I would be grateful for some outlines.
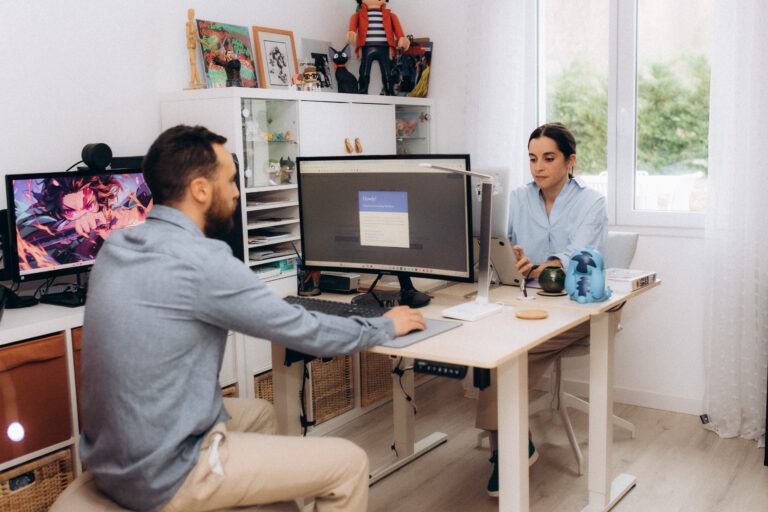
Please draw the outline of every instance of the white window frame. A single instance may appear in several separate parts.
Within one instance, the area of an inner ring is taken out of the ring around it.
[[[634,210],[636,161],[637,65],[637,20],[638,12],[636,0],[609,0],[609,50],[607,147],[608,180],[607,205],[610,224],[635,228],[639,231],[649,228],[656,233],[669,229],[674,232],[694,230],[703,232],[705,214],[701,212]],[[545,84],[539,82],[539,55],[544,53],[540,51],[539,22],[543,7],[539,0],[529,0],[537,6],[527,13],[529,27],[535,27],[530,33],[528,44],[532,51],[527,52],[529,60],[526,64],[528,75],[535,77],[526,93],[533,107],[525,110],[526,126],[538,126],[545,117],[545,100]]]

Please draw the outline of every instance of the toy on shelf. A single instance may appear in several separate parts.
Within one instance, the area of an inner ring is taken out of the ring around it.
[[[291,184],[292,180],[295,170],[295,162],[289,157],[285,158],[285,159],[281,157],[279,162],[280,168],[280,184]]]
[[[411,136],[414,132],[418,126],[419,118],[415,116],[415,118],[408,120],[400,118],[396,118],[396,136],[402,137],[407,136]]]
[[[206,88],[206,84],[201,81],[197,67],[197,55],[196,51],[198,42],[206,48],[211,49],[211,45],[201,39],[198,34],[194,21],[195,11],[191,7],[188,11],[188,20],[186,24],[186,31],[187,47],[189,55],[190,69],[190,79],[188,89]]]
[[[319,75],[314,65],[307,65],[303,71],[303,86],[301,90],[311,92],[319,90],[318,79]]]
[[[328,47],[328,55],[333,64],[335,72],[335,76],[337,83],[338,92],[343,93],[358,93],[358,83],[357,78],[345,67],[351,54],[351,47],[348,43],[342,50],[337,50],[332,47]]]
[[[399,21],[398,17],[385,6],[388,0],[356,0],[358,4],[358,11],[350,17],[349,29],[347,37],[348,42],[356,44],[356,50],[360,63],[358,89],[361,94],[367,94],[370,80],[370,72],[373,61],[378,61],[380,67],[384,94],[389,95],[395,95],[391,78],[391,60],[398,48],[407,51],[410,46],[410,41],[405,35]],[[383,29],[384,36],[379,35]]]

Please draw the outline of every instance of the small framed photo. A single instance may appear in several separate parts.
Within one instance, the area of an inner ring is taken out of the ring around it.
[[[293,76],[298,73],[298,68],[293,33],[289,31],[263,27],[253,26],[252,30],[254,43],[258,60],[260,82],[264,88],[281,88],[286,89],[291,86]]]

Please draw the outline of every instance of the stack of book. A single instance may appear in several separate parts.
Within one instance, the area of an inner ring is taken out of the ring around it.
[[[608,268],[606,271],[606,285],[616,292],[629,292],[654,283],[656,279],[656,273],[652,271],[638,270],[634,269]]]

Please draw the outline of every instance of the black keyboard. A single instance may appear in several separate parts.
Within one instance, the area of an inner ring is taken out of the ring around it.
[[[283,299],[290,304],[295,304],[300,305],[309,311],[313,311],[341,317],[359,316],[368,318],[381,316],[388,311],[389,308],[359,304],[348,303],[302,296],[288,296]]]

